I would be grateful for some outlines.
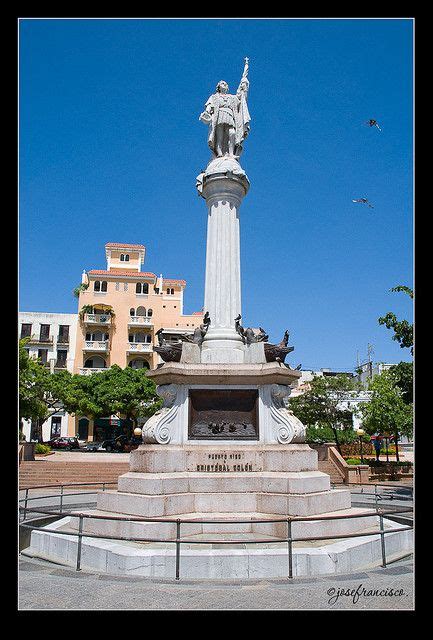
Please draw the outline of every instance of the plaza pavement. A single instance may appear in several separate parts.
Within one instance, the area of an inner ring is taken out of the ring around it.
[[[413,565],[411,560],[403,560],[388,566],[354,574],[313,578],[296,578],[292,580],[210,581],[178,581],[162,580],[154,581],[140,577],[125,577],[85,572],[58,566],[37,559],[20,558],[18,605],[19,610],[134,610],[147,611],[172,610],[179,611],[202,610],[206,611],[279,610],[412,610],[414,605]]]

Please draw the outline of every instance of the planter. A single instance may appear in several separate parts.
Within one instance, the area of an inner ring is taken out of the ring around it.
[[[34,449],[35,449],[35,442],[24,442],[19,444],[19,462],[26,461],[34,461],[35,457]]]

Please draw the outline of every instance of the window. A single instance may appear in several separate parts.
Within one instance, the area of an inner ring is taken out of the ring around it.
[[[120,287],[120,283],[118,282],[116,282],[115,285],[115,290],[118,291],[119,291]]]
[[[159,289],[158,287],[154,287],[154,290],[155,294],[159,294]]]
[[[51,438],[55,437],[60,436],[61,432],[61,416],[53,416],[51,419]]]
[[[87,342],[94,341],[107,341],[109,337],[108,333],[103,333],[99,331],[97,331],[93,333],[86,333],[86,340]]]
[[[148,317],[152,317],[153,313],[153,310],[152,309],[148,309],[147,315]]]
[[[171,295],[174,295],[174,290],[173,287],[170,291]]]
[[[139,316],[146,316],[146,310],[143,306],[139,306],[136,311],[136,315]]]
[[[70,343],[69,342],[69,325],[59,325],[59,329],[58,342],[64,344]]]
[[[169,294],[170,294],[170,290],[171,289],[167,288],[166,293]]]
[[[42,364],[47,364],[48,360],[47,359],[48,350],[46,349],[38,349],[38,357],[40,360]]]
[[[139,294],[148,294],[149,290],[149,286],[148,283],[137,283],[136,286],[136,293]]]
[[[67,354],[67,350],[58,350],[57,352],[57,356],[56,367],[60,367],[61,368],[66,367]]]
[[[106,368],[106,364],[104,359],[102,357],[98,356],[94,356],[94,357],[87,359],[84,364],[84,368]]]
[[[135,316],[135,310],[136,309],[132,308],[130,310],[130,316],[133,317]]]
[[[127,291],[128,289],[128,283],[124,283],[124,291]]]
[[[107,290],[107,281],[95,281],[94,284],[94,291],[99,292],[106,292]]]
[[[32,324],[27,324],[23,323],[21,326],[21,339],[26,337],[30,337],[31,335]]]
[[[127,253],[125,256],[125,261],[129,261],[129,256]]]
[[[120,261],[129,261],[129,255],[127,254],[121,254],[120,257]]]
[[[149,334],[147,334],[146,337],[146,341],[147,343],[151,343],[152,341],[151,335]]]
[[[41,324],[40,327],[40,341],[43,342],[48,342],[49,340],[49,335],[50,325],[45,324]]]
[[[128,366],[134,369],[138,369],[143,368],[149,369],[150,367],[149,363],[146,360],[142,359],[135,359],[131,361],[130,361]]]

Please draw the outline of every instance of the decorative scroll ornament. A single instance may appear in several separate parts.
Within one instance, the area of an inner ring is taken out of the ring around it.
[[[148,420],[145,424],[142,431],[142,437],[143,443],[148,444],[156,443],[159,444],[168,444],[172,438],[171,423],[175,420],[178,410],[178,406],[174,404],[177,396],[178,387],[173,383],[168,385],[162,385],[157,387],[157,393],[163,400],[163,407],[152,416]]]
[[[305,441],[305,427],[301,421],[287,408],[287,401],[291,391],[290,386],[273,384],[271,388],[271,399],[272,401],[270,409],[272,418],[276,424],[275,433],[277,440],[282,444],[286,444],[291,442],[300,443]]]

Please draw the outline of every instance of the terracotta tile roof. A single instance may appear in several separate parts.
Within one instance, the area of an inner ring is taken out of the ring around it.
[[[156,274],[149,272],[143,272],[135,271],[131,269],[112,269],[108,271],[106,270],[92,270],[88,271],[88,275],[103,275],[108,276],[112,275],[119,276],[128,276],[136,278],[138,277],[151,278],[156,279]]]
[[[105,247],[120,248],[126,248],[139,249],[144,250],[145,246],[141,244],[137,244],[119,243],[107,243],[106,242]]]
[[[165,284],[172,283],[179,284],[181,285],[186,286],[186,281],[182,279],[177,279],[163,278],[163,283]]]

